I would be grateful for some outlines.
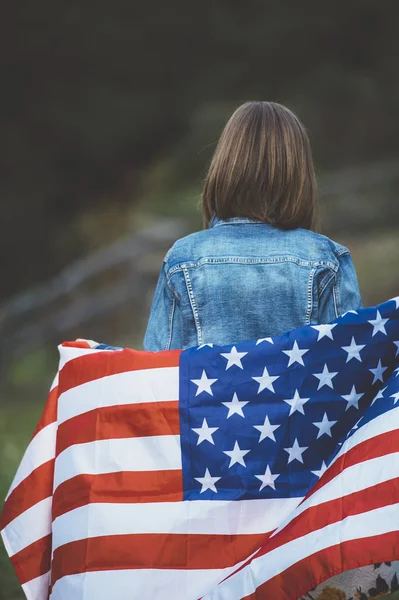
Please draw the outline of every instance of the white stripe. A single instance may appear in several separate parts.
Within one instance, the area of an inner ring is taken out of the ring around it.
[[[387,481],[399,477],[399,453],[393,453],[364,461],[346,468],[330,481],[320,488],[312,495],[295,509],[280,525],[278,529],[272,534],[275,535],[300,514],[309,508],[346,496]]]
[[[331,464],[347,452],[361,443],[379,435],[399,429],[399,405],[398,407],[381,414],[355,431],[355,433],[344,442],[341,449],[336,456]]]
[[[301,500],[299,497],[288,499],[263,499],[235,501],[208,501],[204,500],[176,502],[126,504],[111,503],[93,503],[73,510],[57,518],[53,524],[53,549],[73,541],[100,536],[152,533],[167,534],[225,534],[230,535],[267,533],[276,528],[284,517],[292,512]]]
[[[50,580],[50,570],[49,572],[38,577],[24,584],[22,584],[22,588],[26,596],[27,600],[47,600],[48,596]]]
[[[96,379],[72,388],[59,395],[58,419],[59,423],[85,412],[103,407],[151,402],[178,401],[179,379],[179,367],[165,367],[132,371],[111,375]]]
[[[1,532],[8,554],[12,556],[27,546],[51,533],[51,516],[52,498],[48,497],[25,511],[6,526]]]
[[[180,570],[154,569],[98,571],[64,577],[56,582],[52,590],[50,600],[125,600],[129,599],[152,600],[196,600],[219,581],[230,574],[232,568],[216,570]]]
[[[30,443],[23,457],[8,493],[7,498],[16,487],[29,475],[38,467],[55,457],[55,451],[57,427],[57,423],[51,423],[37,433]]]
[[[50,392],[58,386],[59,378],[59,374],[57,371],[57,373],[54,378],[54,379],[50,388]]]
[[[181,469],[180,435],[174,436],[153,436],[138,438],[131,438],[98,440],[91,442],[78,444],[68,447],[55,459],[54,489],[64,481],[81,474],[97,474],[127,471],[138,471],[171,470]]]
[[[253,593],[259,586],[308,556],[326,548],[351,540],[381,535],[399,529],[399,504],[394,504],[346,518],[342,521],[332,524],[301,537],[295,539],[279,547],[256,559],[204,596],[204,600],[238,600]]]
[[[74,359],[86,355],[105,351],[103,349],[85,348],[76,347],[70,346],[65,346],[59,345],[58,348],[60,356],[59,365],[58,370],[60,371],[64,367],[66,363]]]

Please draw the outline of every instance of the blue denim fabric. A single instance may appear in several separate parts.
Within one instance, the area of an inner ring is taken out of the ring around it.
[[[177,241],[166,254],[156,288],[143,348],[150,351],[187,348],[207,343],[226,345],[280,334],[305,324],[317,324],[329,322],[348,310],[361,308],[361,300],[355,269],[348,249],[322,235],[301,228],[284,231],[262,222],[244,218],[233,218],[224,221],[214,217],[209,229],[194,233]]]

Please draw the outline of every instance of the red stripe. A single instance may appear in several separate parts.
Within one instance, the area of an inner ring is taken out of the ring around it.
[[[51,496],[53,491],[54,458],[36,469],[21,482],[11,493],[5,502],[0,520],[0,528],[1,530],[17,517],[37,503]]]
[[[81,356],[71,360],[66,363],[60,372],[60,394],[74,387],[102,377],[130,371],[169,367],[175,367],[179,365],[181,350],[166,351],[160,352],[145,352],[129,349],[125,349],[121,351],[103,351]]]
[[[33,434],[32,439],[46,426],[57,421],[58,397],[58,385],[49,392],[45,406],[42,415],[36,428]]]
[[[59,485],[54,493],[53,502],[53,519],[71,510],[92,502],[123,503],[168,502],[177,502],[183,500],[183,489],[182,470],[140,472],[122,472],[94,475],[79,475],[68,480]]]
[[[263,555],[275,548],[322,528],[351,516],[394,504],[399,502],[399,478],[395,478],[354,493],[323,503],[317,506],[311,507],[299,515],[294,519],[279,533],[269,539],[267,544],[260,550],[257,556]]]
[[[90,345],[87,341],[83,340],[74,340],[76,341],[68,342],[64,342],[62,343],[62,347],[82,348],[85,349],[91,349]]]
[[[398,559],[399,538],[398,531],[375,536],[343,542],[313,554],[303,559],[260,586],[253,594],[247,596],[241,600],[269,600],[273,598],[280,600],[295,600],[329,578],[348,570],[376,563],[382,563]]]
[[[56,456],[71,445],[99,440],[166,435],[180,435],[178,401],[171,402],[149,403],[103,407],[78,415],[60,424],[58,431]]]
[[[50,571],[51,561],[51,534],[50,534],[33,543],[11,557],[11,560],[16,571],[20,583],[23,584]]]
[[[305,498],[304,501],[327,483],[334,478],[346,468],[365,461],[392,453],[399,452],[399,439],[398,430],[383,433],[365,441],[352,448],[340,457],[331,465]]]
[[[255,550],[262,541],[264,534],[236,535],[164,534],[133,534],[90,538],[65,544],[54,551],[52,567],[52,586],[59,578],[69,575],[91,571],[152,568],[165,569],[221,569],[239,562]]]
[[[248,560],[229,576],[230,577],[247,567],[253,560],[270,552],[276,548],[326,526],[352,516],[399,502],[399,478],[395,478],[348,495],[321,504],[307,509],[296,517],[276,535],[269,537],[254,557]]]

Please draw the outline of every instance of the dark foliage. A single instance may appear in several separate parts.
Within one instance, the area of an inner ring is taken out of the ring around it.
[[[318,164],[322,167],[331,168],[399,154],[399,37],[397,33],[398,4],[393,0],[373,0],[320,3],[315,0],[275,2],[268,0],[249,0],[245,3],[205,0],[201,3],[115,0],[111,3],[102,0],[38,1],[19,0],[3,6],[0,30],[0,61],[2,80],[0,99],[0,250],[3,284],[0,293],[3,297],[55,272],[61,265],[84,251],[84,242],[73,234],[72,225],[78,213],[105,202],[122,202],[125,196],[134,201],[142,172],[161,156],[167,155],[189,130],[191,114],[204,104],[226,100],[238,103],[246,99],[263,98],[286,102],[301,114],[310,131]],[[122,193],[128,178],[129,194]]]

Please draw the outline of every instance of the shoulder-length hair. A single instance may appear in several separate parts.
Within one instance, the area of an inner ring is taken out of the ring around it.
[[[227,123],[220,137],[205,180],[201,202],[204,226],[208,227],[213,216],[225,219],[236,217],[245,217],[263,221],[282,229],[291,229],[299,227],[313,230],[317,229],[317,201],[316,180],[308,135],[300,120],[287,108],[279,104],[271,102],[247,102],[236,110]]]

